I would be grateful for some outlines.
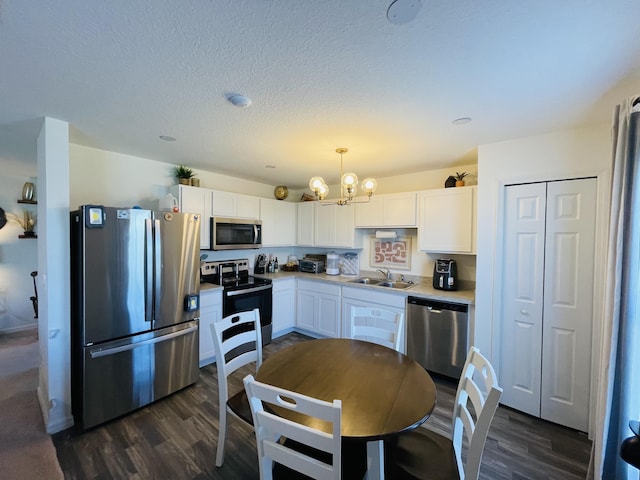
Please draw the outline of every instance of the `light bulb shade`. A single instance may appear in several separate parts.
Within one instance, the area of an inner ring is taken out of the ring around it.
[[[320,187],[318,191],[317,195],[320,200],[324,200],[327,196],[329,191],[329,189],[327,185],[323,183]]]
[[[316,176],[317,177],[312,177],[309,182],[309,188],[315,193],[317,194],[323,185],[326,189],[326,185],[322,177]]]
[[[358,178],[356,174],[349,172],[343,174],[341,180],[341,184],[345,186],[351,186],[356,187],[358,183]]]
[[[342,187],[343,195],[349,200],[351,200],[355,195],[357,188],[356,186],[352,185],[342,185]]]
[[[362,182],[361,187],[365,194],[369,195],[369,196],[376,190],[377,186],[377,182],[375,179],[371,178],[367,178]]]

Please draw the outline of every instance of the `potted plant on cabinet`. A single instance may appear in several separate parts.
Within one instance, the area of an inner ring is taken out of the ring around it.
[[[462,173],[456,172],[455,179],[456,177],[456,181],[455,185],[456,187],[460,187],[465,185],[465,183],[464,178],[469,175],[468,174],[467,172],[460,172]]]
[[[174,168],[174,176],[177,180],[179,184],[190,185],[191,179],[195,176],[192,169],[183,165],[180,165]]]

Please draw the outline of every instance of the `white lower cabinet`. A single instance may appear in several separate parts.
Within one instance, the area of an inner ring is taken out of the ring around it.
[[[342,336],[346,338],[351,338],[350,324],[351,312],[351,308],[358,307],[378,308],[405,315],[406,296],[401,294],[385,293],[370,289],[354,287],[342,287]],[[406,353],[406,320],[401,333],[401,353]],[[372,318],[370,322],[376,322]]]
[[[341,331],[340,323],[341,314],[341,303],[340,294],[341,286],[317,281],[302,280],[298,280],[297,285],[296,326],[301,329],[311,334],[323,337],[341,337]]]
[[[287,333],[292,330],[295,325],[296,315],[296,282],[295,278],[275,281],[273,284],[273,294],[272,299],[273,305],[272,309],[273,313],[272,320],[272,324],[273,338],[281,335]]]
[[[211,333],[211,326],[214,322],[222,319],[222,289],[215,289],[213,290],[205,290],[200,292],[200,314],[199,337],[199,366],[202,367],[211,363],[215,360],[215,349]]]

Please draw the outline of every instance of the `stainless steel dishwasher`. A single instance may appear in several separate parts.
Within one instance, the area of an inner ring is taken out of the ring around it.
[[[469,334],[468,305],[437,301],[411,296],[408,298],[407,321],[407,355],[417,361],[427,370],[447,376],[459,379],[469,348]]]

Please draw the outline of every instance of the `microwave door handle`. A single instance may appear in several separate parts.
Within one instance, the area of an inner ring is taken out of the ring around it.
[[[254,223],[253,227],[254,233],[253,244],[257,244],[258,242],[259,234],[258,225],[255,225]]]
[[[153,283],[153,235],[151,219],[145,219],[145,254],[146,258],[145,267],[145,276],[144,295],[145,309],[144,320],[149,323],[152,319]]]

